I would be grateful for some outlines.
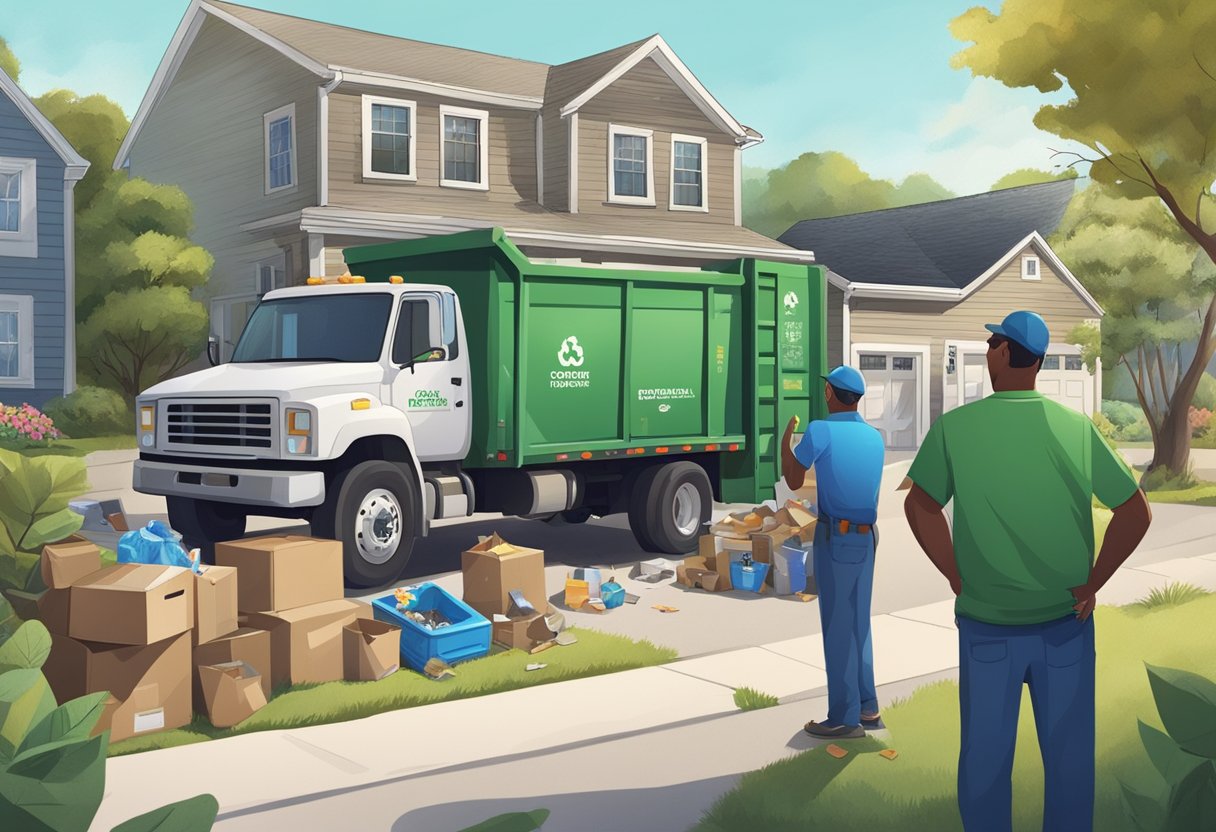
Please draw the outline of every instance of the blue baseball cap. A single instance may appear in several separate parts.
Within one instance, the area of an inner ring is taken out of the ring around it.
[[[986,329],[999,336],[1005,337],[1019,344],[1037,356],[1042,356],[1047,352],[1050,340],[1049,330],[1043,318],[1035,312],[1020,310],[1008,314],[1000,325],[986,324]]]
[[[865,383],[863,375],[857,370],[845,364],[834,369],[827,375],[822,377],[833,387],[860,395],[865,395]]]

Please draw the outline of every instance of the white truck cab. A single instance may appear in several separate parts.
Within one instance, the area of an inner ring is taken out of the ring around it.
[[[137,428],[140,458],[134,465],[134,490],[167,497],[170,524],[209,558],[214,543],[243,536],[249,514],[308,519],[315,535],[343,541],[346,581],[355,586],[375,586],[394,579],[406,563],[415,537],[425,534],[429,518],[473,513],[473,485],[457,466],[469,452],[471,403],[467,346],[458,297],[448,286],[312,280],[307,286],[269,292],[255,309],[229,363],[159,383],[136,398]]]

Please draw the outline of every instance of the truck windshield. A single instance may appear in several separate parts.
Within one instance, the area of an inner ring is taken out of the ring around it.
[[[296,361],[375,362],[379,360],[392,304],[392,296],[387,293],[363,293],[344,295],[327,293],[309,297],[296,297],[265,301],[257,306],[241,336],[232,358],[232,363],[287,362]]]

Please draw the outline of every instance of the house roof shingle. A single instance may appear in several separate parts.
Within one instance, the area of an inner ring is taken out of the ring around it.
[[[953,289],[965,288],[1034,231],[1047,238],[1057,227],[1076,188],[1076,181],[1069,179],[1018,187],[925,204],[798,222],[777,239],[784,244],[815,251],[816,260],[851,282]]]

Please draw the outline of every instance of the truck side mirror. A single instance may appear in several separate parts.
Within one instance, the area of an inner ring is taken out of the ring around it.
[[[403,367],[409,367],[412,375],[415,371],[415,365],[418,363],[426,363],[432,361],[436,361],[447,360],[448,354],[447,348],[442,346],[433,346],[414,357],[409,360]]]
[[[211,366],[217,366],[220,364],[219,355],[219,340],[215,335],[209,335],[207,343],[207,356]]]

